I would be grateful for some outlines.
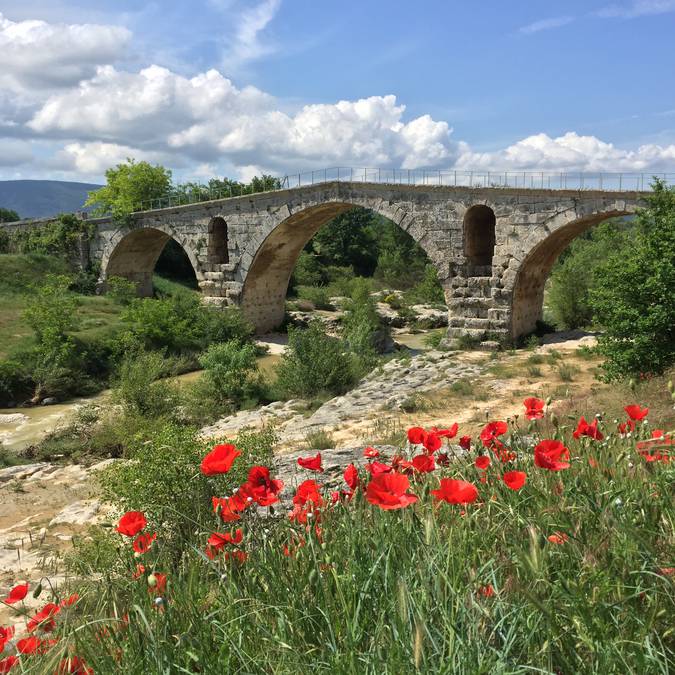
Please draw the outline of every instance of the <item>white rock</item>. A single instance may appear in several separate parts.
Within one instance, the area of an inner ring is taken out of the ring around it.
[[[99,511],[101,505],[99,501],[95,500],[86,500],[84,501],[78,501],[71,504],[66,507],[50,521],[49,525],[64,524],[83,525],[91,522]]]

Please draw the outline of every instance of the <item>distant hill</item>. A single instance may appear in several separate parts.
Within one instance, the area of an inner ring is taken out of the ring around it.
[[[48,180],[12,180],[8,181],[0,181],[0,207],[14,210],[23,218],[33,218],[46,217],[83,210],[83,205],[89,191],[99,188],[100,185],[86,183]]]

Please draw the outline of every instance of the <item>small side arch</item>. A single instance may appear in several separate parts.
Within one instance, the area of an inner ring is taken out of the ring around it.
[[[109,278],[115,276],[125,278],[137,285],[137,292],[140,297],[148,297],[153,295],[153,273],[158,259],[167,243],[172,239],[182,247],[188,257],[196,276],[199,265],[193,251],[171,233],[157,227],[151,227],[118,232],[112,239],[101,261],[101,278],[104,283]]]
[[[496,217],[494,211],[487,205],[478,204],[470,207],[466,212],[463,220],[464,254],[467,264],[473,267],[491,267],[496,240]]]
[[[208,226],[208,241],[207,250],[208,262],[214,264],[229,264],[229,239],[227,222],[222,217],[218,216],[211,219]]]

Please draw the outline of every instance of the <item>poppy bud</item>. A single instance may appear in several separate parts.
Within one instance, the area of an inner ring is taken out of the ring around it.
[[[669,380],[668,383],[668,390],[672,393],[670,394],[675,393],[675,387],[672,380]]]
[[[552,424],[556,427],[558,426],[559,422],[558,418],[553,412],[550,416],[550,420]]]
[[[221,582],[225,582],[227,579],[227,575],[226,573],[222,573],[220,577]]]
[[[152,587],[156,586],[158,582],[157,577],[153,574],[152,574],[148,576],[147,580],[148,586]]]
[[[139,552],[134,552],[134,558],[136,559],[140,559],[142,556],[143,555]]]
[[[164,602],[163,598],[161,597],[156,597],[154,601],[155,606],[161,606]]]
[[[631,390],[635,389],[636,384],[634,378],[630,378],[629,383],[628,383]]]
[[[321,548],[322,550],[326,550],[327,549],[327,545],[326,542],[322,542],[321,544]]]
[[[550,406],[552,399],[550,396],[546,398],[545,402],[546,406]]]
[[[33,592],[32,597],[34,598],[38,598],[42,591],[42,584],[40,581]]]
[[[311,583],[315,582],[317,578],[318,574],[315,567],[310,572],[308,577],[308,581]]]

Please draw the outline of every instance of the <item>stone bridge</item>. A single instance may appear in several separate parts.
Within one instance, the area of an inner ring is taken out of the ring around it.
[[[403,229],[422,247],[437,270],[445,294],[449,315],[449,336],[470,335],[480,339],[504,337],[516,338],[532,331],[541,317],[545,282],[557,257],[576,236],[607,218],[632,214],[646,194],[641,192],[401,185],[354,182],[325,183],[136,213],[123,228],[109,218],[92,219],[97,232],[90,244],[90,257],[101,261],[101,282],[114,275],[136,281],[140,295],[152,294],[152,273],[160,253],[171,237],[184,249],[193,266],[205,302],[216,306],[239,305],[260,334],[273,329],[283,321],[285,297],[290,277],[302,248],[328,220],[356,206],[365,207],[387,218]]]

